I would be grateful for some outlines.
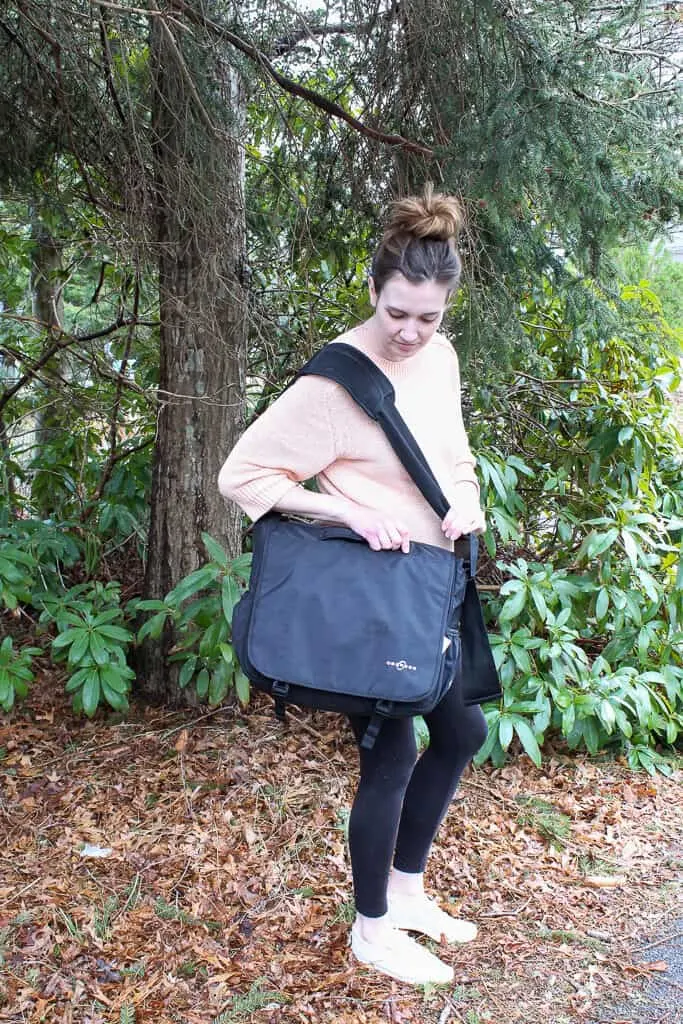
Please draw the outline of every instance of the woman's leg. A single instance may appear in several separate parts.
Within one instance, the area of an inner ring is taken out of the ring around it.
[[[394,866],[401,873],[420,874],[424,871],[432,843],[452,799],[464,769],[486,738],[487,728],[483,714],[478,706],[468,707],[463,703],[459,687],[455,683],[432,712],[424,717],[430,736],[430,742],[415,766],[404,799],[397,838]]]
[[[349,821],[349,841],[356,906],[358,913],[368,918],[379,918],[387,913],[386,891],[405,793],[413,771],[417,754],[412,718],[391,719],[384,721],[371,751],[359,746],[369,721],[367,717],[354,716],[349,719],[359,748],[360,762],[360,778]]]
[[[358,960],[390,976],[409,983],[450,983],[453,979],[453,970],[405,934],[395,929],[388,916],[387,886],[404,795],[415,763],[416,747],[411,719],[385,721],[370,751],[359,746],[369,721],[367,718],[353,717],[351,723],[360,751],[360,780],[349,821],[349,840],[357,914],[351,933],[351,949]]]
[[[433,840],[447,810],[465,766],[483,743],[486,736],[486,722],[479,707],[468,708],[463,705],[457,687],[452,687],[434,711],[424,717],[430,731],[430,745],[416,764],[405,796],[398,834],[395,858],[388,885],[389,917],[394,927],[421,932],[435,939],[460,943],[476,939],[477,929],[474,924],[451,917],[424,894],[423,873]]]

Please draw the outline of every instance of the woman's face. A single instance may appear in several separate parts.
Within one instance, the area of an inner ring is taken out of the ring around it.
[[[401,273],[395,273],[384,285],[378,296],[373,279],[369,279],[370,300],[375,312],[370,324],[375,328],[374,336],[377,343],[377,354],[382,358],[392,361],[404,361],[423,349],[435,333],[442,321],[449,295],[448,285],[434,281],[427,281],[416,284],[409,282]]]

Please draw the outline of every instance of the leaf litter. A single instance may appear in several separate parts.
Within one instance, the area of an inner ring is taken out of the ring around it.
[[[437,950],[456,970],[453,986],[410,988],[352,963],[347,931],[354,914],[345,830],[357,772],[354,742],[343,720],[333,715],[295,713],[284,730],[261,697],[245,712],[230,707],[208,715],[147,710],[123,721],[78,722],[48,676],[21,709],[0,719],[0,856],[0,1021],[78,1024],[226,1024],[243,1021],[377,1024],[389,1022],[571,1024],[590,1021],[605,996],[616,999],[668,968],[664,960],[635,963],[632,952],[641,936],[661,932],[679,911],[683,822],[679,772],[670,779],[637,774],[619,762],[570,756],[561,747],[550,751],[540,771],[523,755],[502,769],[469,769],[441,830],[427,870],[428,887],[460,916],[479,921],[480,935],[473,944]]]

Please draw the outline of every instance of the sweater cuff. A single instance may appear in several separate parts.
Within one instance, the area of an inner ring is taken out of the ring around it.
[[[288,492],[302,485],[287,477],[278,476],[274,479],[266,479],[247,483],[241,486],[238,491],[231,494],[230,498],[255,522],[274,508]]]
[[[453,482],[453,493],[457,492],[460,488],[474,488],[478,498],[480,491],[479,481],[473,475],[473,470],[468,466],[463,466],[461,470],[461,475],[456,471]]]

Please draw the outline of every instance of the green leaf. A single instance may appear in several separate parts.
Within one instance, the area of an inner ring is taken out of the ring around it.
[[[59,650],[64,648],[73,643],[77,635],[83,633],[82,629],[77,630],[73,628],[60,633],[53,639],[52,644],[53,650]]]
[[[219,544],[210,534],[203,532],[201,536],[209,557],[223,568],[228,570],[229,564],[229,560],[227,555]]]
[[[107,685],[111,689],[116,691],[121,694],[127,693],[130,688],[128,681],[123,676],[120,670],[119,670],[111,664],[100,667],[100,675],[101,681]]]
[[[498,737],[501,748],[506,752],[513,738],[513,722],[508,716],[502,715],[499,721],[498,728]]]
[[[608,734],[613,732],[616,722],[616,717],[615,710],[609,700],[603,699],[600,704],[598,710],[599,716]]]
[[[653,603],[660,603],[661,595],[654,577],[648,572],[641,568],[638,577],[639,582],[647,596]]]
[[[199,654],[204,658],[211,659],[215,656],[220,643],[226,637],[228,628],[227,624],[222,617],[212,623],[205,631],[201,639],[199,647]]]
[[[562,716],[562,733],[566,738],[572,732],[575,726],[576,716],[576,706],[572,703],[567,706],[567,707]]]
[[[213,707],[220,704],[227,694],[230,678],[230,672],[225,662],[220,661],[212,673],[210,677],[208,696],[209,704]]]
[[[90,651],[95,661],[98,665],[105,665],[110,657],[110,653],[103,643],[101,636],[95,630],[90,634],[89,643]]]
[[[591,717],[585,719],[581,722],[583,737],[587,748],[591,754],[596,754],[599,748],[599,733],[594,719]]]
[[[132,602],[135,611],[168,611],[167,605],[163,601],[155,600],[141,600],[139,601]]]
[[[178,679],[179,688],[183,688],[188,685],[194,673],[197,662],[197,656],[193,655],[183,662]]]
[[[209,685],[209,674],[206,668],[202,668],[197,676],[195,687],[197,694],[200,699],[205,699],[208,693]]]
[[[611,547],[619,535],[619,529],[615,527],[603,534],[597,533],[593,533],[590,540],[588,542],[586,552],[589,560],[604,552]]]
[[[513,467],[523,474],[529,477],[533,477],[536,475],[536,471],[524,462],[522,459],[515,455],[507,455],[506,460],[507,464]]]
[[[548,612],[547,606],[543,595],[539,587],[532,585],[530,589],[531,596],[542,622],[546,620]]]
[[[498,614],[498,620],[504,622],[516,618],[522,611],[526,603],[527,593],[526,589],[522,589],[508,598],[506,600]]]
[[[499,593],[502,596],[506,597],[514,593],[523,592],[526,585],[524,581],[515,578],[506,581],[500,588]]]
[[[630,531],[626,529],[621,531],[621,537],[624,548],[633,568],[636,569],[638,562],[638,555],[643,553],[641,548]]]
[[[166,610],[158,613],[144,623],[138,632],[137,639],[139,644],[148,636],[152,639],[156,640],[161,636],[168,614]]]
[[[537,767],[541,766],[542,760],[541,753],[535,736],[531,728],[527,722],[520,718],[515,718],[514,725],[514,729],[518,736],[522,746],[526,753]]]
[[[247,582],[249,581],[251,571],[252,557],[251,553],[246,553],[233,560],[231,564],[231,572],[239,578]]]
[[[250,684],[248,679],[242,671],[238,670],[235,675],[234,680],[235,690],[238,698],[242,705],[246,706],[249,702],[250,696]]]
[[[596,602],[596,616],[598,620],[604,619],[607,613],[609,605],[609,594],[606,587],[602,587],[599,592]]]
[[[129,706],[126,697],[120,692],[110,687],[105,680],[101,679],[102,694],[105,700],[114,710],[121,711],[127,710]]]
[[[486,740],[473,759],[476,765],[481,765],[490,757],[495,756],[496,750],[502,753],[498,739],[499,735],[497,725],[497,718],[495,722],[489,721],[488,725],[488,734]]]
[[[69,651],[68,660],[70,664],[76,664],[82,660],[89,648],[90,636],[89,632],[85,629],[81,630],[74,629],[73,632],[76,635]]]
[[[210,564],[201,567],[182,579],[172,591],[164,598],[167,604],[179,605],[199,591],[204,589],[217,579],[220,569]]]
[[[121,612],[119,608],[111,608],[102,612],[95,617],[92,624],[95,627],[105,624],[110,623],[121,615]]]
[[[99,675],[95,669],[87,677],[82,689],[82,704],[83,710],[88,717],[92,717],[95,713],[99,704],[101,693]]]
[[[230,576],[226,576],[223,580],[221,594],[223,613],[226,621],[231,625],[234,608],[241,596],[241,590],[236,580]]]
[[[122,627],[110,625],[104,625],[98,628],[98,631],[101,635],[111,639],[116,640],[122,643],[129,643],[133,638],[132,633]]]

